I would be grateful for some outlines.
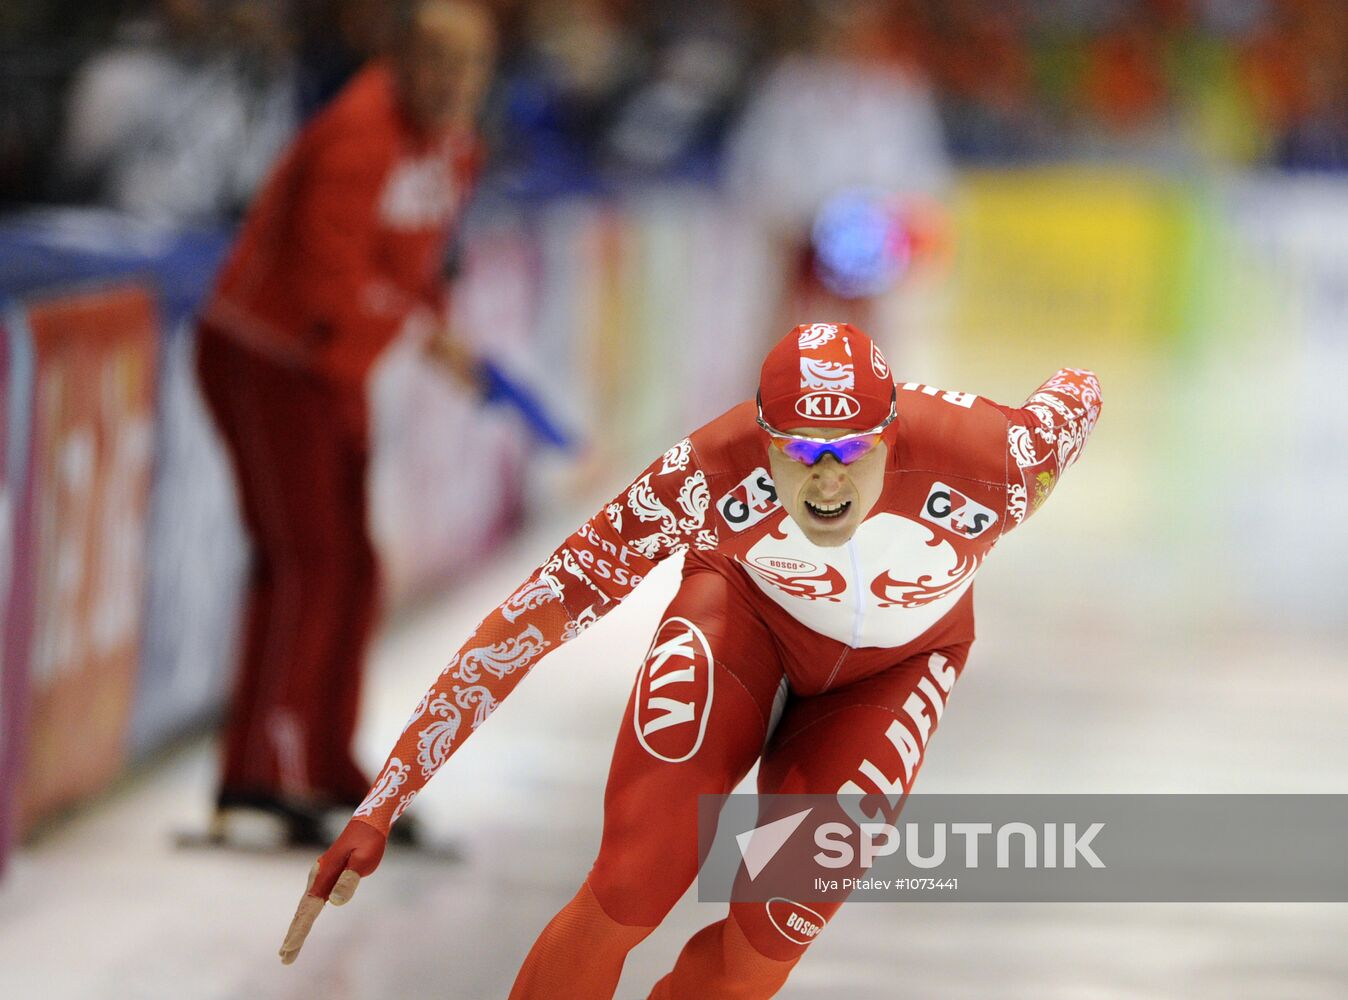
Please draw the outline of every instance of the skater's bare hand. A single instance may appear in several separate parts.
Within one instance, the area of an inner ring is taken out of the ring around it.
[[[296,958],[316,919],[327,901],[339,906],[349,901],[356,891],[361,877],[370,875],[377,868],[386,847],[386,837],[373,826],[353,818],[330,848],[315,862],[310,871],[306,888],[279,952],[283,964],[291,964]]]

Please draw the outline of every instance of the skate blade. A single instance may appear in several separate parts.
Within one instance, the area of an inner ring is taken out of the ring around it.
[[[182,849],[207,849],[232,851],[244,853],[267,854],[301,850],[311,852],[318,846],[310,838],[296,837],[288,823],[276,816],[256,810],[231,808],[220,811],[210,822],[205,830],[182,830],[173,832],[173,846]]]

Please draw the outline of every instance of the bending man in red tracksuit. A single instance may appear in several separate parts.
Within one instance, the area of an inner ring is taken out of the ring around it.
[[[443,256],[479,157],[472,122],[488,73],[493,35],[483,12],[464,3],[437,0],[416,5],[392,58],[366,67],[298,137],[255,202],[201,319],[198,364],[203,389],[233,462],[253,551],[242,662],[228,721],[219,807],[258,807],[285,818],[293,841],[318,841],[323,808],[360,803],[369,784],[351,755],[363,660],[377,600],[376,563],[367,525],[368,424],[365,380],[374,361],[415,315],[443,316]],[[452,366],[461,361],[453,344],[437,335],[430,353]]]
[[[422,786],[540,658],[616,606],[659,561],[686,552],[681,586],[657,629],[619,731],[607,789],[600,853],[577,895],[542,932],[518,974],[511,998],[611,998],[627,952],[654,929],[692,881],[698,868],[697,796],[728,793],[761,756],[760,793],[907,793],[973,640],[972,583],[979,566],[1002,537],[1037,511],[1083,446],[1100,412],[1100,386],[1090,371],[1061,369],[1016,410],[972,395],[909,383],[896,386],[879,348],[853,326],[820,323],[796,328],[770,352],[762,368],[758,400],[742,403],[675,445],[557,549],[469,638],[421,701],[364,803],[319,864],[281,956],[290,962],[325,898],[343,901],[380,860],[388,830]],[[762,904],[744,902],[691,938],[651,1000],[770,997],[780,988],[810,942]],[[810,920],[831,918],[836,904],[817,905]],[[894,741],[896,719],[906,739]]]

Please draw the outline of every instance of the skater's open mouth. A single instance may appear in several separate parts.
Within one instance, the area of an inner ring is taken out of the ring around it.
[[[814,517],[825,520],[833,520],[843,517],[851,508],[851,501],[846,501],[830,503],[816,503],[806,500],[804,505]]]

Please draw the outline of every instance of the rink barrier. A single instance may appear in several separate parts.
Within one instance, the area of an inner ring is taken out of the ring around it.
[[[22,609],[31,608],[31,637],[15,659],[27,675],[22,773],[15,799],[16,828],[20,836],[41,819],[104,788],[123,768],[139,660],[154,413],[153,400],[158,318],[152,291],[140,284],[117,284],[24,300],[24,313],[34,361],[27,492],[13,527],[16,599],[6,624],[20,628]]]
[[[28,549],[14,544],[16,520],[27,501],[27,454],[31,373],[31,347],[22,313],[15,308],[0,313],[0,544],[0,877],[3,873],[16,835],[15,796],[19,781],[23,745],[26,738],[27,662],[26,656],[31,629],[31,595],[26,584],[32,569],[27,565]]]
[[[170,229],[149,225],[109,213],[83,210],[27,212],[0,225],[0,293],[16,296],[14,313],[22,318],[22,299],[117,280],[134,282],[152,290],[160,317],[155,370],[155,414],[152,437],[154,475],[144,565],[139,571],[144,593],[140,662],[128,746],[131,758],[141,757],[218,712],[231,671],[238,583],[245,557],[227,470],[203,408],[192,370],[192,316],[228,246],[231,234],[214,228]]]
[[[43,213],[0,224],[0,303],[6,333],[3,372],[4,463],[0,511],[4,631],[0,686],[0,852],[44,820],[96,793],[129,764],[219,715],[232,677],[246,552],[229,466],[195,380],[193,313],[230,239],[226,232],[167,233],[98,213]],[[522,516],[525,434],[507,415],[480,412],[464,394],[405,354],[384,364],[376,379],[376,448],[372,488],[387,607],[443,587],[511,534]],[[137,327],[141,354],[103,350],[119,338],[111,316],[133,299],[151,309]],[[137,408],[116,407],[132,382],[139,392]],[[75,497],[70,476],[103,492]],[[69,322],[97,316],[97,332]],[[463,489],[464,469],[471,468],[473,489]]]

